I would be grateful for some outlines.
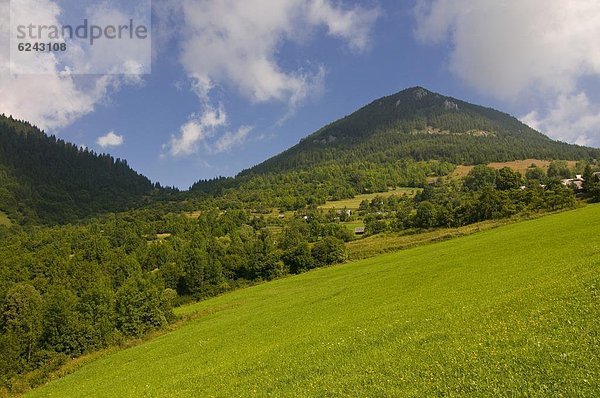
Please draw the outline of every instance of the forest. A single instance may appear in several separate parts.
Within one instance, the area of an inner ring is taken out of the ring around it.
[[[126,210],[147,202],[146,198],[153,194],[167,194],[170,190],[162,189],[158,184],[154,185],[145,177],[132,170],[126,161],[78,147],[54,136],[48,136],[42,131],[28,123],[0,115],[0,209],[18,224],[63,224],[106,212]]]

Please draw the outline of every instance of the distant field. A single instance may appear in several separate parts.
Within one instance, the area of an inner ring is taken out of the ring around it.
[[[11,224],[11,222],[7,215],[4,212],[0,211],[0,225],[4,225],[7,226]]]
[[[92,361],[74,373],[31,392],[27,397],[225,397],[242,396],[313,397],[376,396],[418,397],[431,396],[463,396],[594,397],[600,390],[600,233],[600,205],[504,226],[464,237],[334,267],[327,268],[241,290],[178,309],[179,313],[196,318],[178,329],[146,343]]]
[[[517,171],[524,175],[527,170],[531,164],[535,164],[539,167],[547,170],[551,162],[547,160],[529,159],[525,160],[520,160],[508,162],[501,162],[491,163],[487,165],[495,169],[500,169],[504,167],[509,167],[515,171]],[[474,166],[468,166],[460,165],[454,170],[453,176],[458,178],[466,176],[469,172]],[[568,161],[569,167],[575,167],[577,162],[573,161]]]
[[[356,220],[358,221],[354,221],[346,222],[342,223],[342,225],[346,226],[350,231],[354,233],[355,229],[356,228],[361,227],[365,227],[365,225],[364,221],[360,220]]]
[[[278,235],[282,233],[283,231],[283,227],[279,226],[267,226],[266,229],[271,233],[274,235]]]
[[[194,219],[198,219],[200,217],[201,213],[201,211],[192,211],[194,212],[189,212],[183,213],[188,217]]]
[[[351,209],[358,209],[360,204],[364,200],[371,200],[377,196],[388,197],[394,195],[405,195],[413,196],[421,190],[420,188],[397,188],[387,192],[368,194],[357,195],[351,199],[342,200],[338,201],[329,201],[319,208],[326,209],[334,208],[337,209],[342,209],[346,208]]]

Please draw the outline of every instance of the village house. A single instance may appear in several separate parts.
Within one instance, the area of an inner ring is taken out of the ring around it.
[[[575,186],[577,190],[583,190],[584,187],[583,187],[585,180],[584,180],[582,175],[575,175],[577,176],[573,179],[565,179],[561,180],[561,183],[566,186],[570,187]]]
[[[336,214],[339,215],[345,214],[346,216],[350,217],[352,213],[353,212],[349,209],[345,209],[341,210],[336,210]]]

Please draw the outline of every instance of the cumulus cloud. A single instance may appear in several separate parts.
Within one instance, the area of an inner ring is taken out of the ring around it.
[[[125,65],[132,74],[125,78],[115,75],[98,75],[78,76],[72,75],[72,69],[65,67],[64,63],[55,53],[37,54],[34,70],[28,70],[27,63],[15,63],[15,59],[11,60],[9,49],[10,26],[9,22],[10,12],[10,3],[4,0],[0,0],[0,93],[0,108],[3,113],[12,115],[17,118],[28,120],[43,129],[59,129],[94,111],[97,105],[108,100],[109,94],[119,89],[124,84],[140,84],[139,66],[131,63]],[[12,8],[17,15],[12,16],[16,18],[22,17],[42,25],[61,25],[60,18],[62,11],[57,1],[47,0],[22,0]],[[75,64],[83,64],[87,56],[74,45],[68,55]],[[42,70],[45,74],[34,74]]]
[[[171,155],[176,156],[186,156],[197,152],[198,148],[198,143],[204,141],[208,138],[213,136],[218,128],[227,125],[227,115],[222,105],[218,109],[207,105],[205,111],[200,115],[192,115],[191,119],[181,126],[180,131],[178,136],[172,136],[170,142],[166,147]]]
[[[419,0],[415,9],[417,25],[416,36],[421,42],[445,44],[450,43],[452,47],[448,68],[478,90],[505,101],[518,101],[521,97],[542,99],[543,106],[524,118],[555,137],[568,139],[589,141],[595,127],[590,121],[598,106],[591,103],[586,92],[579,87],[582,77],[600,76],[600,42],[594,38],[600,37],[600,2],[593,0],[514,0],[506,1],[484,0],[475,2],[468,0]],[[596,137],[596,143],[600,143],[600,137]],[[543,98],[556,98],[549,101]]]
[[[121,146],[124,142],[124,137],[121,135],[116,134],[113,130],[105,135],[98,138],[96,142],[101,148],[116,147]]]
[[[306,5],[308,8],[308,17],[311,23],[317,25],[322,24],[327,27],[329,35],[339,37],[345,39],[353,50],[361,52],[368,48],[370,41],[370,33],[372,26],[379,16],[381,11],[377,8],[370,9],[359,7],[344,9],[326,0],[312,0]]]
[[[284,70],[277,61],[277,52],[285,40],[296,40],[308,29],[324,26],[329,35],[346,40],[350,47],[358,51],[365,50],[368,46],[370,30],[378,15],[378,11],[359,7],[345,8],[328,0],[281,0],[276,2],[260,0],[239,0],[197,1],[185,0],[182,4],[184,23],[181,61],[188,74],[197,81],[211,85],[224,83],[232,85],[253,102],[263,102],[272,100],[297,102],[309,95],[309,88],[320,80],[322,71]]]
[[[553,132],[553,137],[563,141],[575,143],[581,145],[599,145],[600,123],[600,105],[592,103],[586,93],[581,93],[570,95],[560,95],[550,108],[543,114],[535,110],[521,118],[523,122],[540,131],[544,131]]]
[[[142,25],[148,30],[146,39],[131,39],[127,36],[121,39],[96,40],[93,46],[86,40],[72,40],[68,42],[69,48],[64,54],[62,60],[74,73],[83,74],[123,74],[128,83],[140,84],[142,75],[151,71],[151,32],[148,28],[151,22],[151,13],[150,0],[137,0],[136,7],[125,9],[131,4],[117,4],[106,1],[91,2],[85,10],[85,17],[90,23],[99,27],[129,25],[131,19],[136,27]]]
[[[206,103],[204,112],[199,115],[194,114],[186,123],[182,125],[178,135],[173,135],[169,143],[163,147],[167,149],[170,155],[178,157],[188,156],[197,153],[199,148],[199,144],[203,143],[208,152],[213,153],[229,152],[231,149],[244,143],[253,129],[251,126],[242,126],[236,131],[226,131],[211,144],[208,140],[216,136],[219,130],[228,126],[228,120],[227,113],[221,103],[217,109],[207,104]]]
[[[279,102],[287,105],[288,111],[279,121],[285,120],[307,99],[322,92],[325,74],[325,67],[310,64],[291,70],[283,67],[278,60],[278,52],[284,43],[293,42],[300,45],[320,28],[324,28],[327,35],[343,40],[352,51],[361,52],[369,48],[371,28],[380,14],[378,9],[355,6],[344,6],[340,2],[328,0],[281,0],[277,1],[253,0],[240,1],[232,0],[186,0],[179,2],[161,2],[159,19],[173,20],[174,8],[182,21],[180,36],[182,37],[180,61],[190,80],[192,89],[199,99],[202,113],[213,112],[215,107],[212,95],[215,88],[223,85],[233,89],[252,103]],[[190,155],[198,150],[196,143],[216,134],[215,128],[208,128],[201,123],[198,117],[193,118],[182,126],[178,137],[173,137],[169,145],[171,155]],[[228,131],[214,142],[213,151],[222,152],[242,142],[251,130],[247,127],[241,127],[235,132]],[[158,26],[166,25],[159,21]]]
[[[252,131],[252,127],[248,126],[242,126],[235,132],[227,132],[218,139],[214,146],[214,151],[217,153],[230,151],[234,147],[243,143],[244,143],[248,135]]]

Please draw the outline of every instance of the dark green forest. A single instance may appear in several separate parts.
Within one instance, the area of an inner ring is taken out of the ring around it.
[[[13,120],[2,115],[0,119],[0,210],[20,224],[33,223],[57,224],[77,221],[91,215],[124,210],[143,203],[144,198],[152,193],[155,188],[149,180],[132,170],[124,159],[115,159],[108,155],[100,155],[66,142],[53,136],[48,136],[43,132],[26,122]]]

